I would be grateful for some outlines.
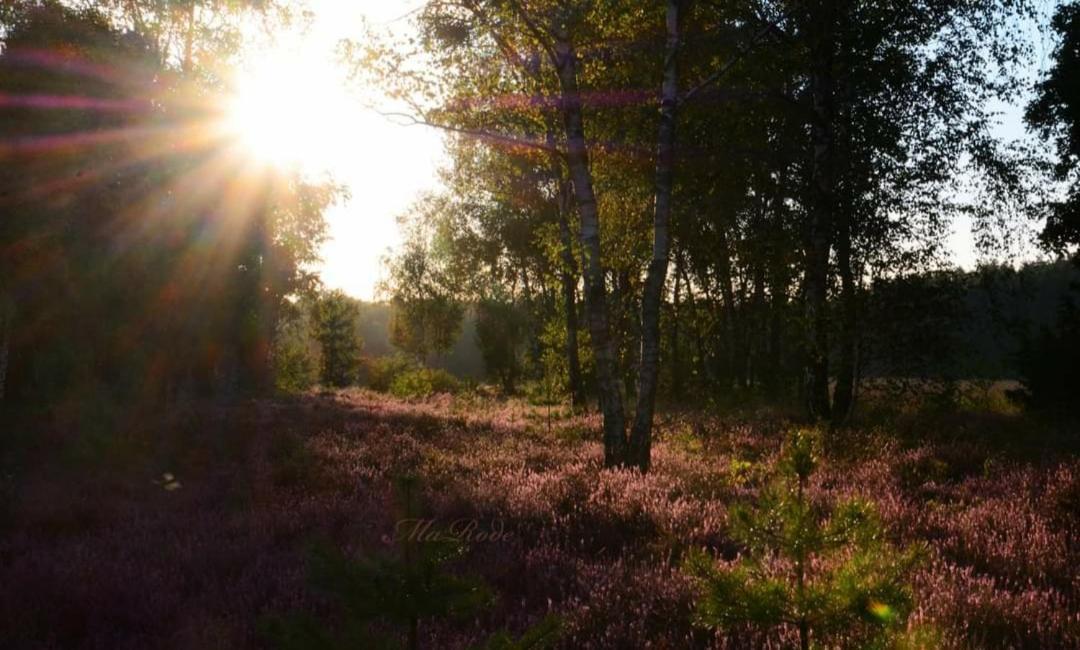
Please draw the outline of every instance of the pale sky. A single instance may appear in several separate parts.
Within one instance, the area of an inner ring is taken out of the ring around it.
[[[374,286],[381,277],[381,258],[400,241],[396,220],[423,191],[438,188],[437,170],[444,155],[441,133],[424,126],[400,126],[370,110],[365,102],[364,90],[347,81],[347,71],[337,63],[336,46],[344,38],[358,39],[364,32],[364,19],[374,28],[406,28],[409,21],[401,17],[422,4],[423,0],[307,0],[315,19],[304,35],[288,35],[254,48],[243,63],[247,74],[263,78],[258,85],[274,88],[262,93],[272,96],[284,87],[299,85],[296,96],[279,103],[293,104],[277,110],[287,116],[295,109],[297,121],[305,123],[306,134],[271,133],[269,140],[309,138],[312,142],[291,144],[306,149],[304,164],[310,173],[327,172],[349,189],[352,199],[328,210],[329,240],[322,250],[321,276],[325,285],[363,299],[373,299]],[[284,73],[280,72],[283,59],[292,63]]]
[[[327,214],[331,238],[322,250],[321,276],[327,288],[339,288],[358,298],[372,300],[377,282],[382,277],[381,258],[401,241],[396,220],[422,192],[438,188],[437,170],[444,158],[441,133],[427,127],[398,125],[371,111],[360,96],[346,94],[346,71],[336,63],[335,47],[341,39],[361,37],[364,19],[375,28],[407,29],[407,14],[423,4],[424,0],[307,0],[315,18],[305,35],[280,36],[248,56],[248,74],[259,78],[263,95],[280,96],[282,87],[296,87],[276,113],[261,117],[266,124],[254,131],[255,137],[275,143],[291,138],[290,149],[301,149],[309,172],[327,171],[351,191],[352,200],[333,207]],[[948,242],[954,263],[970,269],[978,259],[969,223],[958,222]],[[1000,134],[1012,138],[1024,136],[1020,107],[1004,106]],[[302,134],[283,134],[277,129],[295,111],[297,120],[310,124]],[[1045,68],[1049,44],[1037,43],[1036,70]],[[286,60],[292,73],[281,71]],[[258,120],[261,114],[251,110],[252,119]],[[365,93],[354,85],[349,92]],[[255,104],[267,104],[260,97]]]
[[[400,241],[396,217],[405,211],[420,192],[438,187],[436,173],[443,156],[442,134],[428,127],[398,125],[361,107],[357,101],[355,121],[339,143],[344,164],[336,171],[339,180],[349,186],[353,199],[347,204],[333,208],[328,215],[331,239],[323,249],[322,279],[328,287],[341,289],[358,298],[372,299],[376,282],[381,278],[381,257]],[[355,36],[359,29],[359,17],[363,15],[376,26],[394,21],[421,4],[423,0],[320,0],[318,4],[318,29],[324,30],[325,43],[333,43],[343,38]],[[396,20],[397,24],[405,25],[408,20]]]

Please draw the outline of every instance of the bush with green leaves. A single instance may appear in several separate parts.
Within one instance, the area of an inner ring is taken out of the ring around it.
[[[755,506],[736,505],[730,513],[731,534],[744,550],[738,562],[728,568],[701,551],[689,555],[685,569],[696,579],[700,592],[697,610],[698,623],[711,628],[728,628],[746,624],[762,627],[788,626],[797,632],[801,649],[815,645],[871,648],[888,646],[899,639],[914,601],[908,578],[922,554],[919,547],[898,551],[884,539],[883,528],[871,503],[853,499],[830,508],[811,498],[808,480],[818,463],[818,437],[813,431],[797,430],[789,437],[783,453],[780,476],[762,492]]]
[[[527,316],[521,308],[511,302],[489,299],[480,302],[476,308],[476,337],[488,377],[499,382],[504,391],[509,394],[513,394],[523,371],[523,359],[527,330]]]
[[[370,389],[380,392],[388,392],[395,379],[400,375],[421,368],[416,360],[403,354],[400,353],[386,356],[372,357],[365,359],[362,365],[363,383]]]
[[[431,297],[407,299],[396,295],[391,301],[391,317],[389,325],[390,342],[399,349],[414,356],[418,361],[431,362],[433,356],[445,353],[451,349],[460,335],[464,316],[464,307],[450,297],[440,295]]]
[[[429,368],[419,368],[414,370],[407,371],[396,376],[390,386],[390,393],[396,397],[406,399],[427,397],[439,393],[455,393],[460,390],[461,384],[455,377],[445,370]]]
[[[322,362],[322,355],[319,343],[316,340],[310,312],[301,305],[292,307],[291,313],[281,319],[276,332],[272,353],[274,369],[275,387],[279,390],[290,393],[304,391],[314,386],[319,381]]]

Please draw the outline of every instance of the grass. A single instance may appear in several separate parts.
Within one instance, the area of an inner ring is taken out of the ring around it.
[[[736,500],[753,499],[774,464],[788,421],[776,413],[671,412],[659,418],[652,473],[602,470],[598,415],[552,411],[517,400],[495,401],[468,395],[404,401],[361,389],[228,406],[200,404],[165,419],[115,425],[116,450],[95,442],[88,452],[58,453],[81,444],[76,429],[23,430],[17,455],[9,449],[3,462],[0,545],[0,646],[7,648],[261,648],[258,620],[269,613],[322,612],[327,604],[305,586],[305,548],[312,539],[329,540],[346,552],[379,550],[394,530],[393,479],[407,473],[422,477],[431,517],[444,527],[466,518],[510,532],[509,538],[471,544],[458,568],[483,578],[499,598],[493,608],[467,621],[425,626],[422,648],[466,648],[504,628],[517,635],[551,612],[563,621],[563,647],[790,647],[793,630],[736,629],[713,633],[693,625],[693,585],[681,569],[682,558],[697,548],[725,562],[734,562],[741,549],[728,533],[728,507]],[[1044,426],[1012,414],[959,413],[864,421],[827,437],[826,458],[810,489],[820,498],[862,497],[875,502],[892,542],[926,542],[930,558],[914,575],[916,607],[912,622],[932,631],[942,647],[1003,648],[1076,647],[1080,644],[1080,544],[1080,461],[1057,442],[1040,442]],[[162,474],[171,473],[181,487],[167,490]]]

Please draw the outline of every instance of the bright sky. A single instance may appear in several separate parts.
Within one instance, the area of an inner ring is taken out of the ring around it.
[[[323,247],[321,273],[326,287],[342,289],[359,298],[371,300],[382,273],[382,257],[401,241],[396,220],[423,191],[438,187],[437,170],[444,157],[441,133],[427,127],[398,125],[365,108],[363,91],[346,81],[347,72],[338,64],[335,49],[341,38],[357,38],[364,32],[363,20],[376,28],[407,29],[407,15],[425,0],[306,0],[315,17],[306,33],[282,36],[249,54],[241,87],[242,103],[235,112],[239,129],[247,134],[250,146],[265,157],[301,160],[309,173],[330,173],[350,190],[352,199],[329,210],[330,241]],[[978,259],[969,222],[957,222],[949,242],[954,263],[970,269]],[[1000,134],[1008,138],[1023,137],[1022,110],[1016,106],[1003,106]],[[1034,73],[1045,68],[1050,46],[1032,30],[1037,49]],[[281,124],[305,124],[303,131],[285,132]],[[283,97],[281,88],[292,89]]]
[[[241,86],[241,103],[245,96],[250,105],[238,107],[235,118],[246,123],[239,125],[247,134],[252,148],[269,158],[299,158],[309,174],[330,173],[351,192],[352,200],[333,207],[328,214],[330,241],[323,247],[321,274],[327,288],[339,288],[356,297],[370,300],[381,274],[381,258],[400,241],[396,220],[421,192],[438,187],[436,172],[444,153],[441,134],[427,127],[397,125],[365,107],[363,91],[347,81],[347,71],[337,63],[336,46],[342,39],[362,36],[364,19],[375,28],[407,26],[408,20],[400,19],[424,0],[306,0],[314,13],[314,20],[305,34],[281,37],[247,56]],[[279,128],[281,123],[304,123],[304,130],[289,134]],[[280,88],[291,88],[293,92],[283,100]]]

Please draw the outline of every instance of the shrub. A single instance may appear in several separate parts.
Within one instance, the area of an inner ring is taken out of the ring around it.
[[[363,366],[364,382],[371,389],[380,392],[388,392],[395,379],[401,374],[419,369],[417,362],[411,358],[400,354],[394,355],[370,358],[365,360]]]
[[[309,389],[318,382],[322,361],[318,343],[310,333],[305,323],[294,324],[290,323],[281,327],[274,342],[273,359],[276,389],[286,392],[299,392]]]
[[[390,393],[399,398],[421,398],[430,396],[437,393],[456,393],[460,387],[460,382],[452,375],[443,369],[420,368],[413,370],[407,371],[396,376],[390,385]]]
[[[495,300],[484,300],[477,305],[476,337],[488,377],[498,381],[505,392],[511,394],[515,392],[517,382],[522,372],[522,358],[526,335],[526,318],[524,313],[512,303]]]
[[[262,626],[263,635],[284,650],[335,650],[339,648],[420,648],[420,626],[443,619],[462,619],[482,611],[495,601],[489,586],[476,577],[456,575],[449,570],[450,564],[465,553],[466,547],[461,540],[447,533],[431,534],[399,534],[397,529],[392,537],[396,552],[353,557],[325,544],[313,546],[309,552],[309,584],[336,602],[342,615],[341,625],[328,625],[305,614],[295,613],[288,617],[268,619]],[[558,638],[559,622],[549,616],[518,639],[504,630],[489,638],[482,647],[486,650],[540,650],[551,646]],[[398,480],[396,500],[400,522],[423,522],[419,480],[413,476]]]
[[[824,645],[876,647],[900,632],[913,603],[908,578],[919,556],[918,549],[898,553],[883,540],[883,530],[872,505],[858,500],[849,501],[828,512],[821,512],[808,498],[808,478],[817,466],[816,435],[806,431],[796,431],[785,446],[779,479],[759,497],[757,508],[733,507],[730,518],[732,536],[746,548],[743,557],[734,567],[721,566],[701,551],[690,556],[686,567],[699,583],[701,597],[697,607],[699,623],[716,629],[745,623],[768,626],[791,625],[797,630],[801,648],[810,648],[811,634]]]

